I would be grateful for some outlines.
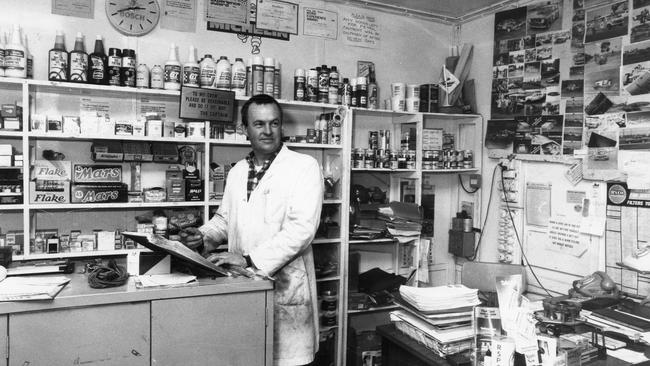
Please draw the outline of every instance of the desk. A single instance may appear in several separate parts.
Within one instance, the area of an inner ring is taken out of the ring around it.
[[[430,366],[451,365],[447,360],[437,355],[423,345],[405,335],[395,328],[394,324],[387,324],[376,327],[376,331],[382,337],[382,365],[387,366]]]

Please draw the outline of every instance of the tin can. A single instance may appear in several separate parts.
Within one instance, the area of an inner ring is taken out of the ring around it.
[[[375,166],[375,150],[373,149],[366,149],[365,152],[364,164],[364,168],[369,169],[374,168]]]
[[[416,154],[415,150],[407,150],[406,157],[406,169],[412,169],[412,170],[416,169]]]
[[[398,169],[406,169],[407,165],[407,155],[406,150],[401,150],[399,151],[398,152],[397,159],[398,165]]]
[[[434,165],[436,164],[432,161],[424,161],[423,159],[422,165],[422,169],[425,170],[434,170]]]
[[[352,152],[352,164],[353,168],[363,168],[364,164],[364,153],[365,155],[364,149],[359,148],[355,148]]]
[[[433,150],[424,150],[423,153],[423,162],[431,161],[435,160],[433,158]]]
[[[399,167],[399,163],[398,159],[399,153],[398,151],[392,150],[390,153],[390,157],[389,168],[392,169],[398,169]]]
[[[464,159],[463,163],[464,165],[468,165],[469,168],[472,168],[474,164],[473,163],[473,151],[471,150],[465,150],[464,153]]]
[[[388,158],[386,150],[382,149],[377,149],[376,151],[375,166],[377,168],[384,168],[385,164],[388,160]]]

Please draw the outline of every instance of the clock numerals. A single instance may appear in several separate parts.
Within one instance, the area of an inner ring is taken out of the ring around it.
[[[154,0],[136,2],[132,0],[109,0],[106,4],[106,13],[111,24],[119,31],[127,35],[136,36],[147,34],[155,27],[159,20],[160,12],[158,1]]]

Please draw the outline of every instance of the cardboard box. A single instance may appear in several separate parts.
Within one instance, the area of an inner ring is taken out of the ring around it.
[[[60,116],[52,116],[48,115],[47,118],[47,132],[50,133],[62,133],[63,131],[63,124],[62,117]]]
[[[122,166],[118,165],[106,165],[84,164],[75,164],[73,175],[73,182],[78,183],[122,183]]]
[[[175,122],[173,121],[164,121],[163,124],[163,137],[174,137],[175,135]]]
[[[104,230],[95,232],[97,246],[97,250],[101,251],[114,250],[115,248],[115,231],[102,231]]]
[[[146,132],[145,121],[143,120],[138,120],[132,123],[133,130],[133,136],[146,136]]]
[[[115,127],[114,134],[117,135],[133,135],[133,127],[131,123],[121,122],[117,122],[115,123]]]
[[[138,161],[149,162],[153,161],[153,155],[151,151],[151,147],[149,143],[145,142],[128,142],[124,141],[122,147],[124,154],[124,161]]]
[[[153,162],[176,163],[179,161],[179,153],[176,144],[164,143],[152,143],[151,148],[153,155]]]
[[[163,121],[161,120],[147,120],[146,127],[146,135],[150,137],[162,137],[163,133]]]
[[[60,188],[59,190],[36,190],[36,181],[31,181],[29,185],[29,195],[30,203],[45,204],[64,204],[70,202],[70,183],[66,181],[57,181]]]
[[[17,131],[22,130],[22,124],[20,118],[11,117],[9,118],[3,118],[3,128],[6,130],[12,130]]]
[[[0,155],[0,166],[3,167],[9,167],[13,166],[13,156],[11,155]]]
[[[70,199],[72,203],[104,203],[127,202],[128,192],[125,184],[73,184],[71,187]]]
[[[95,161],[123,161],[124,156],[121,143],[117,141],[94,141],[91,148],[92,154],[92,159]]]
[[[174,137],[177,138],[185,138],[186,136],[186,132],[187,128],[185,122],[175,122],[174,125]]]
[[[13,146],[10,144],[0,144],[0,155],[12,155],[13,153]]]
[[[32,167],[32,171],[31,180],[59,180],[70,181],[72,176],[71,169],[71,162],[62,160],[35,160]]]
[[[204,199],[203,180],[198,180],[190,179],[185,181],[186,186],[185,187],[185,201],[203,201]]]
[[[36,132],[45,133],[46,131],[47,118],[45,115],[39,114],[32,114],[30,120],[30,124],[31,130],[32,132]]]
[[[78,116],[64,116],[63,119],[63,132],[68,135],[78,135],[81,133],[81,129],[80,120]]]

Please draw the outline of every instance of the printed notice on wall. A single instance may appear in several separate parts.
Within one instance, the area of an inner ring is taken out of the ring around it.
[[[205,20],[209,22],[213,22],[245,26],[248,25],[248,16],[249,12],[248,5],[248,0],[206,0]]]
[[[60,15],[69,16],[92,19],[94,18],[94,0],[52,0],[52,14],[56,14]]]
[[[281,32],[285,32],[291,34],[298,34],[298,4],[276,0],[257,0],[257,13],[256,26],[257,28]]]
[[[336,40],[338,33],[338,13],[322,9],[312,8],[303,8],[303,34],[306,35],[332,39]]]
[[[527,224],[541,226],[547,226],[548,221],[551,214],[551,185],[547,184],[528,182],[526,192],[526,203],[525,207]]]
[[[345,44],[358,47],[375,48],[379,48],[381,39],[380,28],[376,18],[372,16],[356,12],[351,12],[351,13],[344,15],[342,19],[341,32]]]
[[[162,7],[161,28],[185,32],[195,32],[196,26],[196,0],[162,0]]]
[[[580,234],[580,224],[574,220],[564,216],[554,216],[548,220],[548,229],[547,233],[549,240],[548,244],[548,249],[568,254],[579,258],[587,249],[586,243],[582,238]]]

